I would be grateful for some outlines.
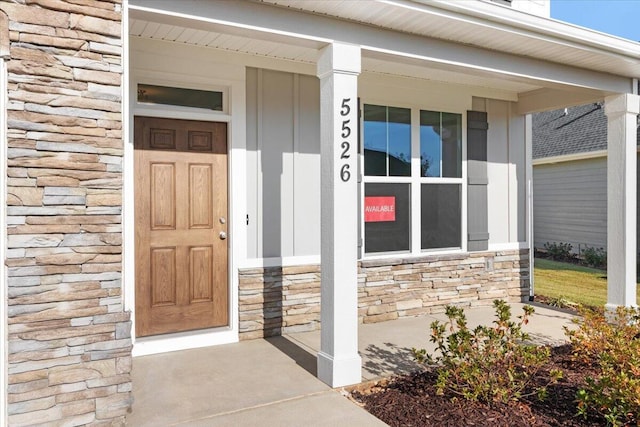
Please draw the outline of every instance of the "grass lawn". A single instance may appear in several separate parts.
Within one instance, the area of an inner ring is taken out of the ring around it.
[[[607,286],[606,271],[581,266],[573,264],[535,258],[534,268],[534,295],[542,295],[553,299],[562,298],[569,302],[592,306],[601,307],[606,303],[607,293]],[[640,296],[640,287],[638,287],[638,296]]]

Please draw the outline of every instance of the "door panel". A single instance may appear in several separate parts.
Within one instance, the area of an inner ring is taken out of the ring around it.
[[[211,286],[212,280],[212,246],[194,247],[190,248],[190,267],[191,293],[190,302],[212,301],[213,291]]]
[[[212,185],[212,171],[211,165],[205,164],[189,164],[189,186],[190,228],[204,228],[209,229],[213,226],[212,197],[213,192]]]
[[[175,217],[176,209],[175,178],[176,163],[150,163],[151,175],[150,181],[151,203],[150,209],[151,211],[151,230],[169,229],[173,230],[176,228]]]
[[[167,305],[174,305],[176,302],[176,247],[168,248],[151,248],[151,255],[150,265],[151,273],[151,279],[150,284],[152,297],[151,306],[155,307]]]
[[[141,117],[136,117],[134,122],[135,130],[135,147],[136,285],[136,335],[143,336],[223,326],[229,323],[228,281],[227,266],[228,255],[227,240],[221,239],[220,232],[226,233],[228,204],[227,183],[227,123],[220,123]]]

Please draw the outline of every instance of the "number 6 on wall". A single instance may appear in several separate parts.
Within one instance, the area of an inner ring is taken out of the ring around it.
[[[340,174],[341,179],[345,182],[349,181],[351,174],[349,170],[350,168],[349,164],[344,164],[341,169]]]

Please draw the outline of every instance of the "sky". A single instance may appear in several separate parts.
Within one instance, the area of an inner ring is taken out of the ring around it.
[[[560,20],[599,31],[636,41],[640,41],[640,0],[551,0],[551,17]]]

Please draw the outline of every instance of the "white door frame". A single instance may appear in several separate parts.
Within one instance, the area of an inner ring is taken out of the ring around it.
[[[246,209],[246,163],[245,159],[246,135],[245,115],[246,89],[244,67],[232,66],[237,80],[225,80],[213,78],[205,80],[178,74],[125,68],[126,82],[125,107],[123,131],[124,138],[123,241],[123,293],[125,310],[131,310],[132,327],[133,357],[138,356],[235,342],[239,341],[238,324],[238,264],[246,258],[246,231],[243,220]],[[229,245],[228,281],[229,285],[229,326],[140,338],[135,338],[135,250],[134,184],[135,180],[133,143],[134,139],[133,116],[142,116],[224,122],[228,123],[228,171]],[[221,112],[206,111],[201,109],[139,104],[136,99],[136,90],[138,82],[171,86],[223,91],[225,111]]]

